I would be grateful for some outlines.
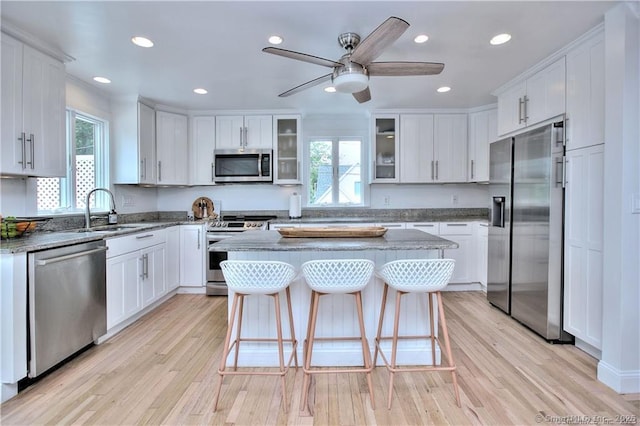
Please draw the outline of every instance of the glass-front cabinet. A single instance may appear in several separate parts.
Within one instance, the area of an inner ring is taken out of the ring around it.
[[[371,178],[372,183],[393,182],[398,182],[398,174],[397,162],[399,155],[399,136],[398,131],[399,115],[389,114],[375,114],[373,118],[372,169]]]
[[[302,173],[301,166],[302,147],[301,143],[302,139],[301,119],[301,115],[276,115],[273,117],[274,123],[273,127],[274,129],[274,184],[301,184],[301,177]]]

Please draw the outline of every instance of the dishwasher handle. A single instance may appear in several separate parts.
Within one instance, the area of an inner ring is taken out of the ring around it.
[[[72,259],[79,257],[101,252],[107,251],[109,247],[102,247],[94,249],[80,252],[62,256],[45,259],[35,261],[37,266],[42,266]]]

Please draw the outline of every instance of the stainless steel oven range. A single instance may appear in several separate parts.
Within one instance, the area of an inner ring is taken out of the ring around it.
[[[208,246],[225,239],[246,231],[252,232],[266,230],[268,226],[268,220],[275,219],[277,216],[264,215],[236,216],[224,215],[219,221],[211,222],[207,229],[207,242]],[[220,268],[220,262],[227,260],[227,252],[220,252],[208,251],[206,278],[207,278],[206,295],[227,295],[227,288],[224,277]]]

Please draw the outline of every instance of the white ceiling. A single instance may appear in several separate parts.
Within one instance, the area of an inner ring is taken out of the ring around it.
[[[193,110],[227,109],[296,109],[307,112],[362,111],[393,108],[468,108],[496,102],[490,92],[603,21],[604,12],[615,5],[615,1],[502,1],[496,2],[474,1],[253,1],[153,1],[131,2],[100,1],[40,2],[2,0],[1,7],[3,24],[15,26],[76,59],[66,64],[67,72],[116,96],[140,95],[162,104]],[[285,40],[279,47],[337,60],[344,52],[337,42],[338,34],[350,31],[365,37],[389,16],[401,17],[412,25],[377,61],[428,61],[445,63],[444,71],[438,76],[398,77],[371,77],[372,100],[360,106],[349,94],[326,94],[320,85],[286,98],[279,98],[277,94],[327,73],[330,69],[261,52],[271,34],[280,34]],[[152,49],[143,49],[130,43],[132,35],[144,35],[156,42]],[[501,46],[490,46],[487,40],[501,32],[511,32],[513,41]],[[419,33],[429,34],[430,40],[422,45],[415,44],[412,39]],[[106,87],[91,81],[97,75],[108,77],[113,82]],[[196,87],[205,87],[210,93],[203,96],[191,92]],[[438,94],[435,89],[444,85],[452,87],[450,93]]]

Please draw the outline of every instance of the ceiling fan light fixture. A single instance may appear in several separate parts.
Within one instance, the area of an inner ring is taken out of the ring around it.
[[[268,38],[268,41],[270,44],[277,45],[281,44],[283,42],[283,38],[281,36],[275,35],[273,35]]]
[[[424,34],[420,34],[414,38],[414,42],[419,44],[424,43],[427,41],[428,41],[429,37],[428,36]]]
[[[328,93],[334,93],[336,92],[336,88],[333,86],[329,86],[324,88],[324,91]]]
[[[333,85],[338,92],[347,93],[356,93],[362,91],[368,87],[368,76],[364,74],[358,73],[344,73],[333,77]]]

